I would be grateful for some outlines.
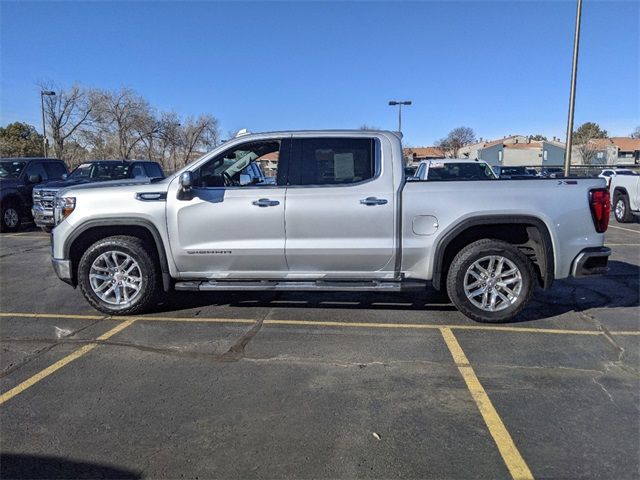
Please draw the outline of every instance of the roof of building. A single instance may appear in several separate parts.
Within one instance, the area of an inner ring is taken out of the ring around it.
[[[404,148],[403,151],[404,154],[418,157],[431,157],[444,156],[444,152],[441,148],[433,146],[427,147]]]
[[[613,144],[617,146],[620,150],[625,151],[631,151],[640,150],[640,138],[620,137],[613,137],[609,139]]]
[[[259,161],[263,160],[266,161],[275,161],[279,159],[279,153],[278,151],[274,151],[266,154],[262,156],[257,159]]]
[[[518,143],[510,144],[506,144],[505,143],[504,148],[513,149],[522,149],[533,148],[537,149],[542,148],[544,142],[540,141],[532,141],[530,142]]]

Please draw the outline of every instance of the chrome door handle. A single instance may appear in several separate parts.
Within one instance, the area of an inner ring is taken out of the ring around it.
[[[385,199],[379,199],[375,197],[368,197],[360,200],[360,203],[364,205],[384,205],[388,203],[389,202]]]
[[[252,202],[253,205],[261,207],[277,206],[280,202],[275,200],[271,200],[266,198],[261,198],[263,199],[256,200]]]

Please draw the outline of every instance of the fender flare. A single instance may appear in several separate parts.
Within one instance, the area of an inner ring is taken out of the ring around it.
[[[82,234],[91,229],[97,227],[140,227],[146,229],[151,235],[154,241],[158,255],[162,275],[163,287],[164,291],[169,291],[171,284],[171,280],[166,252],[162,238],[157,228],[151,221],[140,218],[120,218],[108,217],[97,219],[87,220],[79,225],[68,235],[63,244],[64,258],[70,259],[70,251],[73,244]]]
[[[541,272],[543,284],[543,288],[549,288],[553,282],[555,269],[555,262],[552,239],[547,226],[542,220],[536,217],[527,215],[492,215],[494,216],[471,217],[462,221],[457,224],[437,241],[435,248],[434,262],[432,280],[432,284],[435,289],[439,290],[443,284],[442,279],[446,272],[442,271],[444,267],[444,255],[447,248],[451,242],[467,229],[478,226],[484,226],[496,224],[510,224],[531,225],[535,227],[540,234],[539,240],[542,245],[542,253],[544,254],[543,265]]]

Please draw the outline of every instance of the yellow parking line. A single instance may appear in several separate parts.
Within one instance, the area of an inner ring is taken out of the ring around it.
[[[494,325],[461,325],[449,324],[439,325],[435,324],[401,323],[351,322],[300,320],[287,320],[269,319],[264,321],[264,325],[282,325],[305,326],[336,327],[363,328],[394,329],[436,330],[443,328],[448,328],[458,330],[469,330],[499,332],[550,334],[595,336],[603,334],[598,330],[579,330],[529,327],[518,327]],[[197,317],[142,316],[136,317],[112,317],[108,319],[116,321],[128,320],[133,318],[140,321],[179,322],[233,324],[254,324],[256,319],[244,319]],[[53,314],[17,312],[0,312],[0,317],[50,318],[57,319],[80,319],[93,320],[105,318],[99,315]],[[612,335],[627,336],[640,335],[640,331],[610,331]]]
[[[26,380],[0,396],[0,405],[26,390],[35,384],[63,367],[73,361],[81,357],[96,347],[98,343],[90,343],[85,345]],[[97,338],[98,341],[106,340],[131,325],[136,319],[131,319],[123,322]]]
[[[533,475],[517,448],[513,440],[476,375],[467,358],[451,329],[445,327],[440,330],[450,352],[486,424],[511,475],[515,479],[533,479]]]
[[[621,227],[609,224],[609,228],[614,228],[631,232],[640,234],[640,232],[639,230],[635,230],[623,227]]]

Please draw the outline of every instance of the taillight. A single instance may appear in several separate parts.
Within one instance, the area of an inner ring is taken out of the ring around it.
[[[590,191],[590,207],[595,228],[598,233],[604,233],[607,229],[608,226],[611,208],[609,192],[605,187],[601,189],[595,189]]]

